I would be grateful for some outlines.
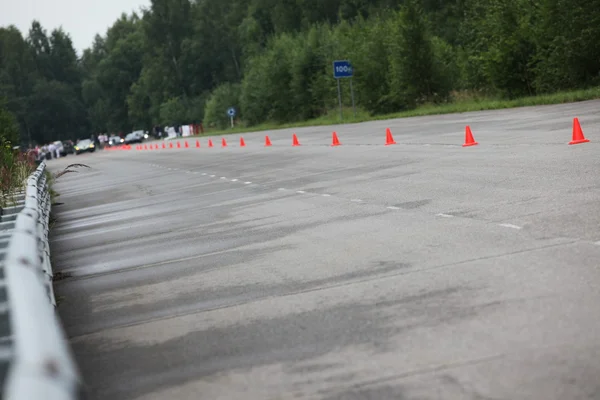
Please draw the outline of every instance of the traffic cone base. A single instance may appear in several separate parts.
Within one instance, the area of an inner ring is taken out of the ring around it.
[[[463,145],[463,147],[467,147],[471,146],[478,145],[478,142],[475,141],[472,134],[470,127],[470,126],[467,125],[465,129],[465,142]]]
[[[588,141],[590,140],[585,138],[580,125],[578,118],[574,118],[573,123],[573,128],[572,141],[568,144],[572,145],[584,143],[590,142]]]

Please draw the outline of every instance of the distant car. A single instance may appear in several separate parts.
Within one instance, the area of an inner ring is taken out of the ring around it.
[[[78,141],[74,148],[75,150],[75,154],[78,155],[85,152],[95,152],[96,148],[94,143],[92,140],[88,139],[85,139]]]
[[[108,141],[109,146],[117,146],[123,144],[125,140],[122,138],[118,136],[111,136],[109,139],[109,143]]]
[[[140,143],[142,143],[145,138],[144,133],[140,131],[136,131],[136,132],[129,133],[125,138],[125,144]]]

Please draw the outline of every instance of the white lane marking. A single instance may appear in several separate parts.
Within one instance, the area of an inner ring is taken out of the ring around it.
[[[203,176],[206,176],[208,174],[206,173],[202,173]]]
[[[331,197],[331,195],[329,194],[322,194],[323,197]]]
[[[304,194],[307,192],[303,191],[299,190],[301,191],[296,191],[296,193],[300,194]]]
[[[394,210],[400,210],[400,208],[398,207],[392,206],[388,206],[387,209]]]
[[[349,200],[352,202],[359,203],[363,201],[360,199],[353,199]]]
[[[211,178],[213,178],[217,175],[210,175]]]
[[[281,191],[285,191],[287,189],[284,188],[280,188],[277,190]]]
[[[455,216],[451,215],[442,213],[439,213],[435,215],[441,217],[446,218],[452,218]]]
[[[221,177],[222,180],[227,180],[227,177]]]
[[[600,241],[596,242],[593,244],[600,246]]]
[[[231,182],[236,182],[239,180],[237,179],[231,179]]]
[[[519,230],[523,228],[521,227],[516,225],[510,224],[499,224],[500,226],[508,228],[515,229]]]
[[[248,185],[252,183],[253,182],[248,181],[243,183],[247,185]]]

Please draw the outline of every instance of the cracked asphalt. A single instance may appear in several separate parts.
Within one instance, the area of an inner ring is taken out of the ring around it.
[[[61,318],[92,399],[401,399],[600,399],[600,136],[599,100],[581,103],[243,134],[247,147],[239,147],[239,135],[227,135],[228,148],[220,147],[221,137],[211,137],[216,147],[207,149],[207,138],[200,138],[202,148],[189,148],[142,151],[106,151],[49,161],[49,168],[56,173],[74,161],[90,166],[58,178],[52,244],[53,269],[66,277],[55,284]],[[572,118],[579,117],[589,143],[570,147]],[[479,146],[462,148],[466,124],[470,125]],[[397,144],[385,147],[385,128],[390,127]],[[331,147],[331,131],[336,130],[342,146]],[[292,148],[292,133],[297,133],[301,146]],[[264,134],[268,133],[274,146],[264,147]]]

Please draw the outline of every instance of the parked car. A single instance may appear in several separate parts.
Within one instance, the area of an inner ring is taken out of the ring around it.
[[[111,146],[118,146],[124,143],[125,141],[124,139],[118,136],[111,136],[109,139],[108,145]]]
[[[92,140],[88,139],[85,139],[78,141],[74,148],[75,150],[75,154],[78,155],[85,152],[95,152],[96,148],[94,143]]]
[[[144,135],[145,134],[141,131],[138,131],[130,133],[125,137],[125,144],[140,143],[142,143],[145,138]]]

